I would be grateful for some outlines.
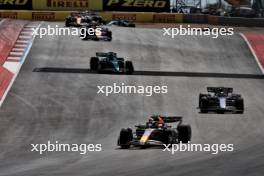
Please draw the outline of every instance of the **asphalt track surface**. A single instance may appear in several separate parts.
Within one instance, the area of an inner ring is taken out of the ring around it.
[[[260,79],[237,79],[227,78],[159,76],[86,74],[31,72],[37,67],[47,67],[89,69],[89,58],[95,55],[96,51],[113,51],[124,57],[129,58],[133,61],[136,70],[153,71],[196,72],[243,74],[260,74],[260,71],[246,44],[238,34],[230,37],[221,37],[217,39],[213,39],[206,37],[179,37],[171,39],[162,36],[162,30],[152,29],[139,29],[113,28],[113,42],[103,42],[81,41],[76,37],[47,37],[43,39],[37,38],[21,71],[0,111],[0,175],[13,176],[71,176],[75,175],[84,176],[120,175],[125,176],[141,176],[156,175],[169,176],[173,175],[236,176],[259,176],[264,174],[264,115],[263,103],[264,99],[264,81]],[[192,143],[225,144],[234,143],[235,152],[222,152],[217,155],[213,155],[207,152],[179,152],[173,155],[160,149],[141,149],[120,150],[116,145],[118,134],[122,127],[131,127],[146,120],[151,114],[182,115],[185,123],[189,123],[192,127],[193,132]],[[246,108],[244,115],[230,114],[199,114],[197,109],[199,92],[205,92],[207,86],[229,86],[234,88],[235,92],[240,93],[244,96]],[[64,143],[101,143],[104,151],[82,155],[75,152],[71,153],[49,153],[42,155],[30,152],[30,143],[47,143],[48,140]],[[112,95],[108,97],[96,94],[98,85],[110,85],[124,83],[128,85],[168,85],[169,94],[148,96],[137,95]]]

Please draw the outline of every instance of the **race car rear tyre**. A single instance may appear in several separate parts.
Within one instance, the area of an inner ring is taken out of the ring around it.
[[[236,107],[238,115],[239,114],[243,114],[244,112],[244,100],[242,99],[238,99],[236,102]]]
[[[71,20],[67,19],[66,19],[65,23],[65,27],[70,27]]]
[[[112,41],[112,32],[110,31],[108,31],[106,35],[107,37],[107,41]]]
[[[96,57],[92,57],[90,63],[90,68],[93,72],[94,71],[98,70],[99,64],[99,59]]]
[[[67,20],[65,23],[65,27],[70,27],[70,24]]]
[[[133,74],[134,71],[134,67],[132,62],[130,61],[126,61],[125,64],[126,73],[129,74]]]
[[[203,113],[208,113],[208,110],[207,110],[203,108],[207,106],[207,102],[206,101],[208,100],[202,99],[201,94],[199,100],[199,104],[200,112]]]
[[[129,141],[130,143],[133,139],[133,137],[132,130],[128,128],[129,129],[122,129],[120,132],[119,141],[119,145],[120,145],[122,149],[128,149],[130,146]]]
[[[188,143],[191,139],[191,132],[192,134],[191,130],[191,126],[189,125],[180,125],[177,127],[178,133],[178,141],[184,143]]]
[[[128,27],[136,27],[136,25],[134,24],[129,24]]]

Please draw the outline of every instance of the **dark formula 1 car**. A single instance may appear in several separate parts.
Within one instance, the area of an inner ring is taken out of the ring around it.
[[[108,23],[107,25],[110,26],[114,25],[124,27],[135,27],[137,26],[133,23],[126,20],[124,20],[118,19],[120,20],[115,20]]]
[[[87,28],[84,28],[80,29],[84,32],[81,32],[80,38],[82,38],[84,40],[94,40],[96,41],[101,40],[108,41],[112,41],[112,31],[111,31],[107,28],[100,26],[95,26],[92,24],[90,24],[85,27]],[[93,28],[95,32],[91,32],[89,31]],[[84,31],[82,30],[87,29]]]
[[[98,24],[102,24],[103,22],[103,21],[102,17],[97,15],[97,14],[90,12],[86,11],[84,12],[72,12],[70,16],[66,17],[65,22],[65,26],[68,27],[78,27],[85,26],[93,22],[97,23]]]
[[[110,52],[106,53],[96,53],[96,57],[92,57],[90,61],[90,67],[91,71],[103,72],[118,73],[132,74],[134,71],[133,63],[130,61],[125,61],[124,58],[118,58],[116,53]]]
[[[143,147],[154,146],[162,146],[165,144],[167,145],[172,144],[176,144],[181,142],[184,143],[188,143],[191,139],[191,126],[189,125],[183,125],[182,122],[182,117],[172,117],[156,116],[152,116],[149,120],[145,125],[139,125],[135,126],[136,128],[135,132],[133,132],[131,128],[123,129],[121,131],[118,140],[118,144],[121,148],[126,149],[130,148],[131,146],[140,147],[145,148]],[[178,122],[177,126],[175,128],[167,124],[171,123],[176,123]]]
[[[200,94],[199,99],[199,108],[201,112],[202,113],[206,113],[210,111],[213,111],[219,113],[223,113],[227,111],[237,113],[241,113],[241,115],[244,111],[244,101],[241,95],[239,94],[233,94],[233,88],[219,87],[209,87],[207,88],[208,94]]]

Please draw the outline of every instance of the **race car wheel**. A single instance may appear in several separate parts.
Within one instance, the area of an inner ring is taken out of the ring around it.
[[[239,114],[243,114],[244,112],[244,100],[242,99],[238,99],[236,102],[236,107],[237,111],[235,111]]]
[[[65,23],[65,27],[70,27],[70,20],[66,19]]]
[[[108,31],[106,35],[107,37],[107,41],[112,41],[112,32],[110,31]]]
[[[128,27],[136,27],[136,25],[134,24],[129,24]]]
[[[68,21],[65,22],[65,27],[70,27],[70,25]]]
[[[134,70],[133,63],[130,61],[126,61],[125,64],[126,73],[129,74],[133,74]]]
[[[200,94],[199,102],[199,106],[201,114],[202,113],[208,113],[208,110],[204,109],[207,105],[207,99],[203,97],[202,98]]]
[[[98,69],[99,65],[99,59],[96,57],[92,57],[90,63],[90,68],[92,71],[96,71]]]
[[[122,149],[128,149],[130,146],[129,141],[130,143],[133,139],[133,137],[132,130],[128,128],[129,129],[122,129],[120,133],[119,140],[119,145],[120,145]]]
[[[189,125],[180,125],[177,127],[178,133],[178,141],[184,143],[188,143],[191,139],[191,126]]]

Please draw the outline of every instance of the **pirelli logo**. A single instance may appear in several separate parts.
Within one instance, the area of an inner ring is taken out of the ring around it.
[[[104,10],[119,11],[146,11],[144,12],[150,11],[157,12],[166,12],[170,10],[170,0],[103,0],[103,4]]]
[[[113,14],[112,19],[113,17],[113,20],[121,19],[131,21],[136,21],[136,14]]]
[[[153,22],[164,23],[172,23],[176,22],[176,18],[174,14],[157,14],[153,15]]]
[[[32,12],[32,19],[35,20],[55,20],[55,13],[53,12]]]
[[[0,12],[0,18],[8,18],[17,19],[18,15],[18,13],[16,12]]]
[[[52,8],[88,8],[89,6],[89,0],[47,0],[47,7]]]

